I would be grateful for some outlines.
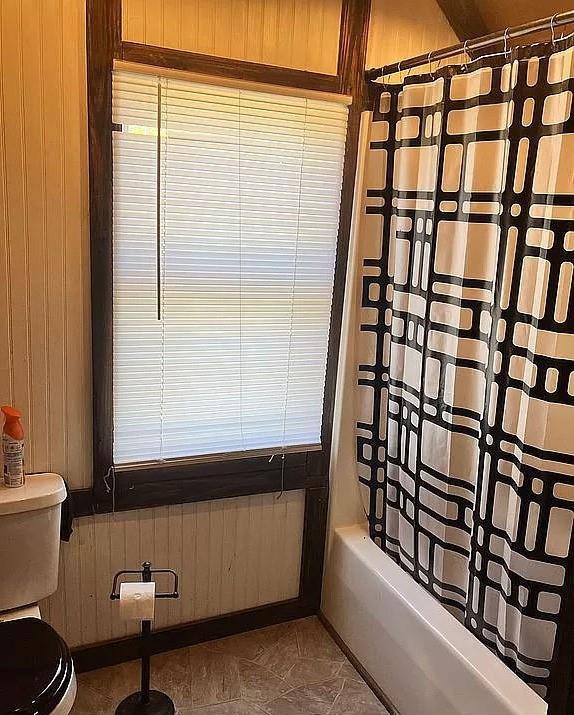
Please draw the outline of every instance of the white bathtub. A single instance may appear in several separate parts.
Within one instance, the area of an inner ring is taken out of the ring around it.
[[[352,526],[334,530],[326,568],[322,609],[324,615],[353,654],[385,694],[400,715],[537,715],[545,715],[547,704],[514,674],[421,587],[371,541],[362,526]]]

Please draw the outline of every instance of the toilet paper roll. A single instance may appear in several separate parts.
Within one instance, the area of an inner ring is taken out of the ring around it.
[[[142,582],[123,582],[120,586],[120,617],[125,620],[153,620],[154,616],[155,594],[155,582],[146,583]]]

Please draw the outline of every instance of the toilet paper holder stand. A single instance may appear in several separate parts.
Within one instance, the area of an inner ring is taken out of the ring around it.
[[[141,686],[140,691],[134,693],[125,698],[117,707],[114,715],[175,715],[175,707],[172,700],[166,694],[156,690],[150,690],[150,650],[151,620],[142,620],[141,625],[140,651],[141,663]],[[153,574],[170,574],[173,578],[173,590],[169,592],[155,592],[155,599],[178,598],[178,575],[174,570],[162,568],[152,568],[151,562],[145,561],[140,570],[121,570],[114,575],[110,600],[119,600],[120,596],[118,582],[123,575],[140,575],[143,583],[151,583]]]

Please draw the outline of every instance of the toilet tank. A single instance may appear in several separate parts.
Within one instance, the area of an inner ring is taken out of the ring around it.
[[[59,557],[61,505],[66,495],[65,484],[59,475],[51,473],[27,475],[25,485],[17,488],[0,487],[0,612],[35,603],[53,593],[57,589]]]

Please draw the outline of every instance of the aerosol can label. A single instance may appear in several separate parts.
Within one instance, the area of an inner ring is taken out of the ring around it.
[[[16,487],[23,486],[24,482],[23,456],[24,440],[17,440],[4,433],[2,435],[2,447],[4,462],[4,482],[7,487]]]

